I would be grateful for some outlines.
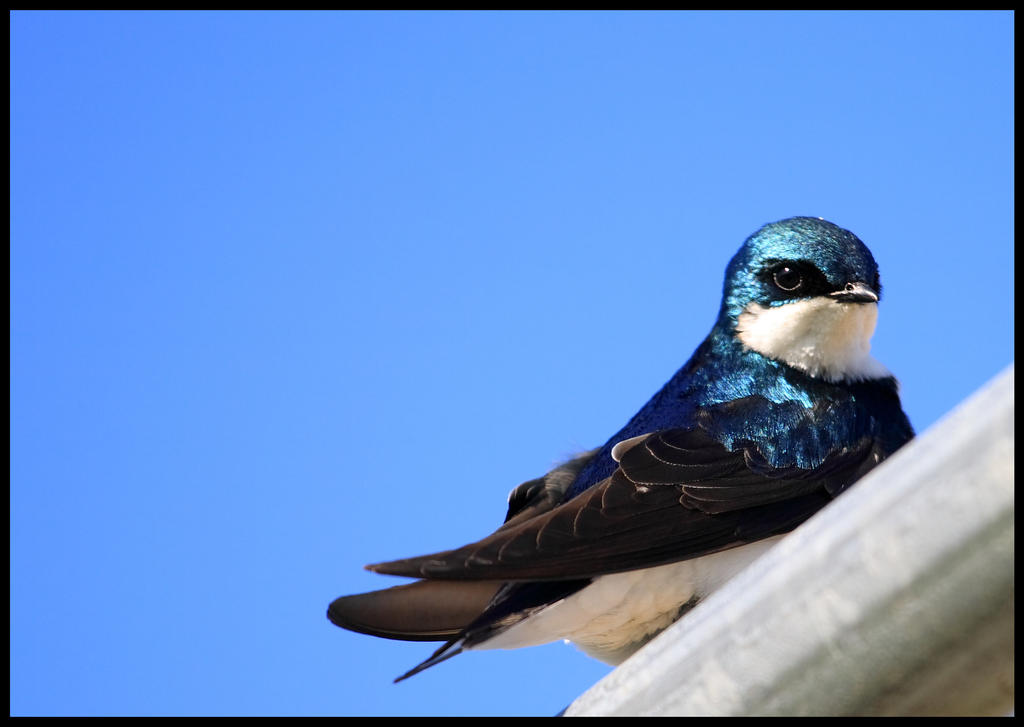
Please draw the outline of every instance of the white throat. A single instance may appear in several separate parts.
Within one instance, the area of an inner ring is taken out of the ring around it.
[[[736,328],[738,338],[747,347],[767,357],[784,362],[815,377],[831,381],[852,381],[892,376],[882,364],[870,356],[870,340],[876,326],[878,310],[876,303],[844,303],[824,296],[790,302],[776,307],[766,307],[751,302],[739,316]]]

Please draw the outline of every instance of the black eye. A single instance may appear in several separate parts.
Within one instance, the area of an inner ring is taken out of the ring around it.
[[[795,291],[802,286],[804,281],[802,273],[794,267],[788,266],[781,266],[773,272],[773,280],[776,286],[782,290],[787,292],[791,292]]]

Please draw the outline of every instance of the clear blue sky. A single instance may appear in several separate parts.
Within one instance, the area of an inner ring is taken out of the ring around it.
[[[920,432],[1011,362],[1013,355],[1013,15],[1008,12],[950,13],[124,13],[14,12],[11,20],[11,712],[18,715],[551,715],[609,671],[568,645],[465,654],[397,686],[390,682],[433,648],[342,632],[324,618],[330,599],[398,582],[360,569],[366,563],[461,545],[500,524],[508,490],[572,453],[605,441],[689,356],[716,317],[724,267],[744,238],[764,223],[793,215],[820,215],[859,234],[879,261],[885,290],[873,353],[901,378],[906,411]]]

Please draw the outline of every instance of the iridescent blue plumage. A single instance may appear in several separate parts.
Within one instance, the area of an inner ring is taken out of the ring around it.
[[[792,304],[794,297],[785,297],[765,277],[765,271],[781,261],[808,261],[822,273],[829,288],[839,290],[852,281],[866,282],[880,296],[881,288],[877,264],[868,248],[854,234],[820,218],[797,217],[766,225],[748,238],[727,266],[720,312],[712,331],[691,358],[631,420],[609,440],[581,472],[566,495],[567,500],[612,475],[616,465],[609,452],[618,442],[653,431],[699,425],[732,450],[736,441],[754,442],[771,466],[812,469],[821,464],[831,451],[851,445],[868,435],[880,439],[886,457],[912,437],[914,433],[900,405],[896,380],[890,376],[869,381],[827,382],[747,348],[735,335],[738,319],[751,303],[769,306]],[[726,409],[718,405],[756,396],[765,403]],[[697,417],[700,411],[714,412],[714,416]]]
[[[877,265],[869,249],[852,233],[820,218],[797,217],[766,225],[748,238],[726,268],[722,305],[715,329],[725,336],[735,328],[736,320],[745,307],[752,302],[777,305],[787,302],[792,298],[781,298],[777,289],[764,285],[760,273],[774,261],[806,260],[814,264],[834,290],[851,281],[860,281],[869,284],[880,298],[881,289]]]

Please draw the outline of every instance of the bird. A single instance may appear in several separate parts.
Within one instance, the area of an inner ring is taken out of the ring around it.
[[[915,436],[901,403],[897,378],[869,353],[882,292],[878,267],[868,247],[853,233],[819,217],[793,217],[765,225],[748,237],[726,266],[720,310],[710,332],[690,358],[633,417],[601,446],[584,452],[510,491],[505,520],[491,535],[452,550],[368,565],[370,572],[418,579],[392,588],[341,597],[329,604],[328,619],[344,629],[390,639],[443,642],[429,657],[394,680],[398,682],[468,650],[524,647],[565,639],[606,664],[619,664]]]

